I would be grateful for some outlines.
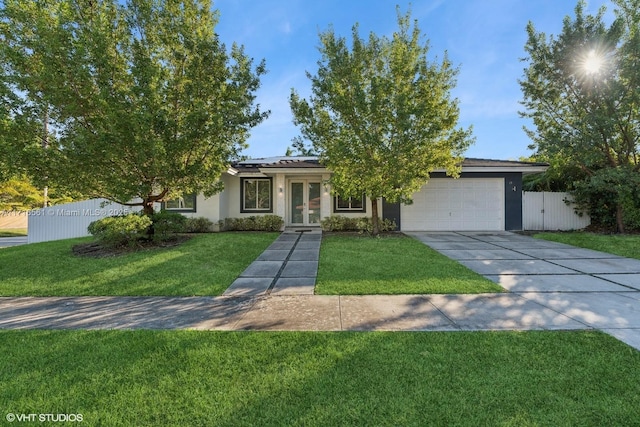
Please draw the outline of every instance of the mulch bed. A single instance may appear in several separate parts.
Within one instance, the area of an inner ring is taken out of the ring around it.
[[[179,235],[163,241],[157,241],[144,240],[138,241],[134,246],[120,246],[112,247],[103,245],[98,242],[93,242],[74,245],[72,249],[73,254],[80,257],[97,258],[101,258],[117,256],[135,252],[150,250],[160,248],[169,248],[178,246],[191,239],[194,236],[186,235]]]

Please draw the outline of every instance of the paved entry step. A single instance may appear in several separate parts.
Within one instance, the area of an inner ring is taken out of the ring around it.
[[[321,230],[306,231],[287,231],[280,235],[231,285],[224,293],[225,296],[291,295],[312,295],[314,291],[318,267],[319,253],[322,236]]]

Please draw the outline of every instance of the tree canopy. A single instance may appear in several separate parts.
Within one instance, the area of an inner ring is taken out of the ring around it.
[[[184,193],[202,192],[207,196],[221,190],[220,175],[245,146],[250,130],[268,116],[254,102],[261,76],[266,72],[264,60],[255,66],[242,47],[234,44],[229,51],[214,32],[218,17],[207,0],[129,0],[124,4],[115,0],[43,0],[35,2],[5,0],[0,10],[0,58],[3,64],[1,81],[9,90],[1,95],[16,125],[12,127],[10,140],[31,176],[89,195],[103,197],[121,203],[142,205],[147,213],[153,212],[153,203]]]
[[[43,207],[45,202],[43,190],[35,187],[26,176],[15,176],[4,181],[0,181],[0,210],[13,210],[24,211]],[[60,193],[54,188],[49,188],[47,194],[47,205],[52,205],[71,202],[79,199],[79,195]]]
[[[616,18],[610,26],[604,22],[605,7],[601,8],[594,16],[585,14],[585,4],[582,0],[576,5],[574,18],[564,18],[562,32],[558,37],[550,36],[536,30],[532,22],[527,27],[528,39],[525,47],[528,65],[520,83],[524,95],[522,116],[532,118],[535,128],[527,130],[537,157],[549,160],[553,167],[552,174],[573,177],[567,188],[573,191],[579,204],[588,208],[599,221],[615,224],[618,231],[623,232],[640,207],[640,0],[614,0]]]
[[[360,197],[364,192],[372,201],[372,217],[374,233],[378,232],[377,200],[384,198],[391,202],[410,202],[411,196],[425,184],[433,170],[442,168],[452,175],[459,173],[463,152],[472,143],[471,130],[456,128],[459,115],[458,103],[450,94],[458,71],[451,63],[445,53],[440,63],[428,59],[429,43],[423,41],[417,22],[412,22],[408,13],[403,17],[398,9],[398,30],[389,38],[371,33],[366,40],[360,37],[357,23],[353,28],[351,46],[331,29],[320,34],[320,55],[317,74],[307,73],[312,85],[312,94],[309,100],[303,99],[292,89],[290,101],[295,123],[300,126],[302,135],[309,140],[323,163],[332,171],[331,180],[333,191],[344,197]]]

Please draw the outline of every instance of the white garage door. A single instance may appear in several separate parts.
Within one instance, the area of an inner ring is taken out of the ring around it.
[[[436,230],[461,231],[504,230],[504,217],[505,211],[504,204],[504,178],[478,178],[442,179],[430,179],[430,180],[413,198],[413,205],[401,205],[401,229],[409,231],[427,231]]]

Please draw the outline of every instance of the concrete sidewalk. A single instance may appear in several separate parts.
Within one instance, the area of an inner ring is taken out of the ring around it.
[[[163,329],[301,331],[419,331],[589,329],[590,325],[546,307],[528,298],[515,294],[480,294],[476,295],[437,295],[301,296],[223,297],[78,297],[38,298],[32,297],[0,298],[0,328],[11,329]]]
[[[405,331],[554,330],[600,329],[640,350],[640,292],[612,293],[595,292],[579,293],[559,293],[528,292],[516,293],[464,295],[400,295],[332,296],[303,295],[297,296],[221,297],[62,297],[39,298],[35,297],[0,298],[0,329],[172,329],[288,331]]]

